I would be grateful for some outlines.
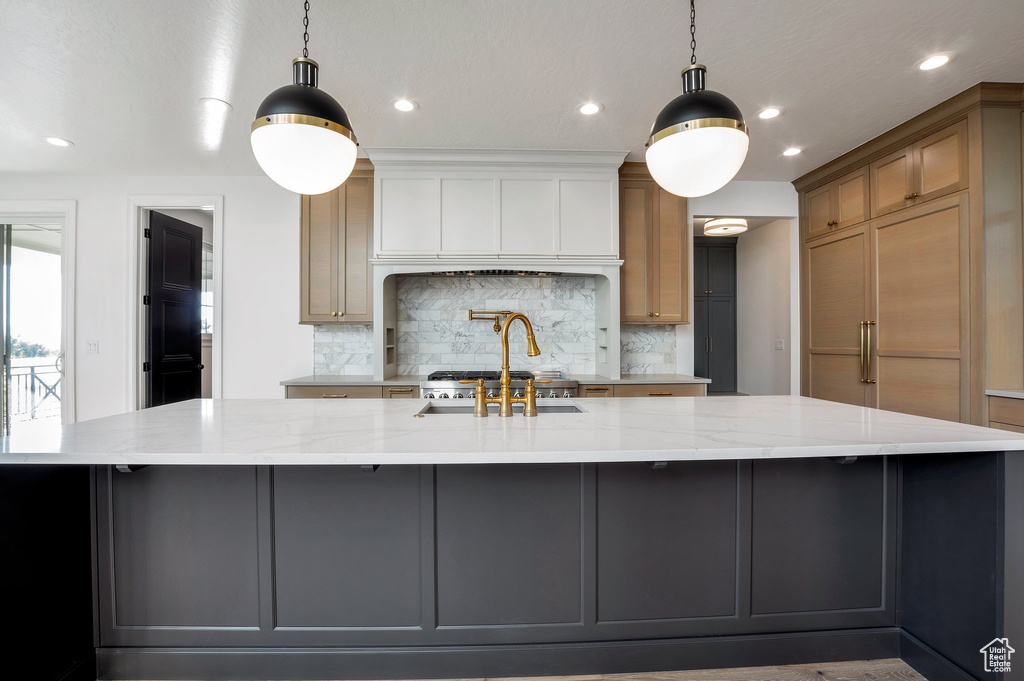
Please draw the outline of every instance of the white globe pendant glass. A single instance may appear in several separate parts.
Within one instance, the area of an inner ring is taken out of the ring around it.
[[[668,135],[651,144],[646,150],[646,164],[654,180],[663,188],[673,194],[685,197],[699,197],[715,192],[733,179],[743,165],[749,147],[749,137],[745,131],[732,127],[704,127]]]
[[[251,132],[251,145],[255,156],[261,168],[273,181],[292,192],[308,195],[322,194],[338,187],[349,177],[355,165],[357,154],[357,145],[346,136],[330,129],[307,124],[279,124],[260,126]]]

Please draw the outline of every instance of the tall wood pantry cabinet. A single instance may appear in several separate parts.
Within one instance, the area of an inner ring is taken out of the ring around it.
[[[984,392],[1007,371],[1015,382],[1024,381],[1019,355],[1023,355],[1021,269],[1021,85],[982,83],[793,182],[801,196],[801,290],[802,393],[812,397],[955,421],[986,423]],[[1007,154],[1014,169],[1007,172]]]
[[[325,194],[301,197],[300,262],[300,323],[322,324],[333,323],[368,323],[372,321],[372,270],[370,264],[373,245],[373,165],[366,159],[359,159],[351,176],[338,188]]]
[[[619,255],[624,262],[620,272],[621,304],[621,322],[629,324],[684,324],[690,321],[688,264],[689,248],[686,199],[667,192],[657,185],[647,171],[645,163],[623,163],[619,173],[620,243]]]

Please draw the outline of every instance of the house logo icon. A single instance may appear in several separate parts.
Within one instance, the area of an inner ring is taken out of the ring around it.
[[[980,651],[983,655],[985,672],[1011,672],[1011,667],[1010,657],[1015,651],[1009,644],[1007,638],[996,638],[981,648]]]

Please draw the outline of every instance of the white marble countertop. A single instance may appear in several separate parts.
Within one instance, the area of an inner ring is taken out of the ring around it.
[[[984,391],[987,396],[992,396],[1009,398],[1014,399],[1024,399],[1024,390],[1013,390],[992,389]]]
[[[414,418],[431,400],[197,400],[83,422],[44,433],[0,438],[0,464],[110,464],[307,465],[603,462],[762,459],[1024,450],[1024,435],[795,396],[752,397],[606,398],[578,400],[585,413],[477,419],[469,415],[430,415]],[[540,404],[565,403],[569,400],[538,400]]]
[[[381,380],[376,380],[371,376],[346,376],[311,375],[280,381],[281,386],[377,386],[400,385],[417,385],[427,376],[419,375],[395,376]],[[640,374],[622,375],[618,380],[594,374],[570,376],[581,384],[675,384],[711,383],[710,379],[680,374]]]

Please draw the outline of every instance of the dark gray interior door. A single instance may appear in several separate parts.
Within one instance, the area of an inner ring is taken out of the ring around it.
[[[147,237],[149,242],[148,269],[148,293],[144,299],[146,314],[147,361],[145,365],[147,390],[146,406],[150,407],[201,397],[201,284],[202,228],[156,212],[151,212]]]
[[[712,379],[708,388],[708,392],[737,392],[736,285],[736,239],[720,237],[696,237],[694,241],[694,286],[693,313],[694,335],[694,376]]]

